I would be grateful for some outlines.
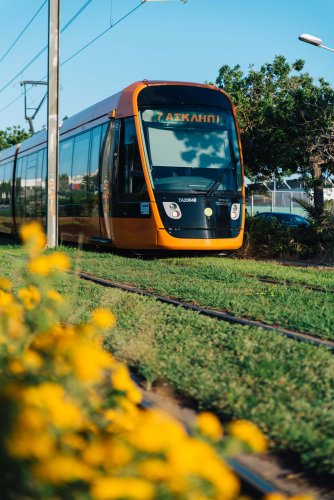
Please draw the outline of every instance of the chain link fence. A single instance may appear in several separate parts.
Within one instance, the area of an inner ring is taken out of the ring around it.
[[[298,203],[296,200],[311,202],[311,198],[305,191],[297,190],[281,190],[269,191],[269,189],[267,194],[251,194],[246,200],[246,209],[248,214],[252,216],[260,212],[280,212],[291,213],[305,216],[305,211]]]

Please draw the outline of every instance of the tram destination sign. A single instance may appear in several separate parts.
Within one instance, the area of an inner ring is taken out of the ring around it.
[[[145,122],[167,124],[188,124],[211,125],[225,125],[226,118],[225,118],[224,114],[215,112],[205,111],[195,111],[157,110],[151,110],[147,109],[142,113],[142,117]]]

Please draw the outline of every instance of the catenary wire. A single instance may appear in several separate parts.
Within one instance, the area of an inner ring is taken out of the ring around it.
[[[27,69],[48,49],[48,45],[47,45],[42,49],[33,57],[31,61],[24,66],[15,76],[0,89],[0,94],[9,87],[10,84],[12,83]],[[65,25],[61,30],[60,32],[63,33],[77,18],[83,11],[93,0],[87,0],[86,2],[76,13]]]
[[[64,65],[75,57],[87,48],[104,35],[109,31],[128,17],[148,1],[146,0],[142,0],[140,4],[139,4],[134,8],[119,19],[105,30],[98,35],[93,39],[82,47],[68,58],[64,61],[62,62],[60,66]]]
[[[62,62],[60,66],[64,65],[82,52],[100,38],[109,31],[128,17],[134,12],[147,2],[147,0],[142,0],[141,3],[131,10],[109,27],[98,35],[93,39],[82,47],[68,58]],[[9,103],[4,107],[0,109],[0,114],[7,109],[13,104],[19,100],[23,96],[21,95],[17,97]],[[48,75],[46,75],[40,79],[42,81],[46,79]],[[43,49],[45,51],[47,47]],[[62,31],[66,28],[64,27]],[[1,94],[2,89],[0,89]]]
[[[35,19],[38,15],[39,13],[47,2],[49,0],[44,0],[44,2],[42,4],[30,20],[25,27],[16,38],[14,41],[7,50],[1,57],[0,60],[0,65],[2,62],[20,39],[25,32]]]

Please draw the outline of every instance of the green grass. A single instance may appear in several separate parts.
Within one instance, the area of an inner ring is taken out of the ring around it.
[[[334,339],[334,294],[318,292],[306,289],[298,283],[289,286],[260,283],[258,279],[247,276],[247,274],[263,275],[268,268],[267,264],[263,267],[258,263],[250,261],[241,261],[216,257],[189,258],[185,257],[146,260],[107,253],[101,253],[65,248],[66,253],[71,256],[75,267],[84,271],[120,282],[134,285],[166,295],[171,296],[212,308],[222,309],[237,315],[318,335],[323,338]],[[285,272],[286,280],[298,276],[307,276],[310,284],[317,284],[316,277],[319,272],[301,269],[292,270],[273,263],[271,267],[282,280]],[[323,277],[327,287],[331,285],[329,273],[325,272]]]
[[[255,422],[270,437],[273,448],[295,453],[308,470],[334,475],[334,356],[324,349],[296,342],[256,328],[236,326],[206,318],[192,312],[159,303],[151,299],[97,286],[68,275],[57,280],[57,289],[68,297],[67,321],[76,323],[86,319],[93,308],[101,306],[109,307],[117,315],[117,325],[106,338],[106,347],[130,365],[135,366],[149,382],[166,381],[177,391],[197,402],[199,408],[215,410],[223,419],[248,418]],[[231,269],[220,273],[227,281],[231,281],[231,288],[217,273],[217,269],[226,259],[189,259],[170,259],[158,261],[146,261],[105,254],[97,254],[67,249],[80,267],[98,274],[133,282],[140,280],[148,287],[155,282],[160,286],[175,286],[177,291],[191,292],[195,294],[196,288],[208,281],[204,291],[198,290],[203,301],[208,294],[213,300],[216,281],[221,288],[240,292],[240,277]],[[1,274],[15,279],[15,284],[19,284],[17,267],[25,264],[0,250]],[[309,296],[326,298],[326,294],[313,294]],[[254,301],[254,293],[248,296]],[[304,297],[310,292],[303,290]]]

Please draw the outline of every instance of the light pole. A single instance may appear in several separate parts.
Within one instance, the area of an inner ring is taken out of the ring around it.
[[[323,43],[322,39],[319,38],[309,34],[302,34],[298,37],[300,41],[311,44],[312,45],[334,52],[334,49],[323,45]]]
[[[48,120],[47,175],[47,247],[54,248],[58,243],[58,167],[59,145],[59,34],[60,0],[49,0],[49,31],[48,54]]]

